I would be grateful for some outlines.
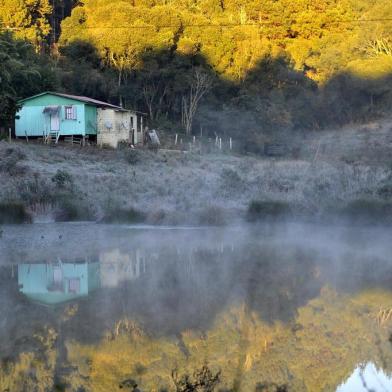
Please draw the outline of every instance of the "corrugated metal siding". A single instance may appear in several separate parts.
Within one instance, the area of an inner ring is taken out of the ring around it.
[[[15,133],[17,137],[23,137],[27,134],[29,136],[42,136],[48,134],[50,131],[50,115],[43,113],[44,108],[50,104],[42,106],[24,106],[17,114],[18,117],[15,122]],[[61,106],[60,117],[60,135],[85,135],[85,104],[74,105],[77,111],[77,120],[65,120],[65,106]],[[51,102],[50,105],[58,105],[58,102]]]
[[[50,116],[43,114],[43,110],[47,106],[53,105],[61,107],[60,116],[60,135],[68,136],[69,135],[77,135],[96,134],[96,108],[91,105],[87,105],[77,100],[72,99],[49,94],[29,99],[23,102],[23,107],[17,114],[18,117],[15,122],[15,134],[17,137],[32,136],[42,136],[50,132]],[[76,108],[77,116],[76,120],[65,119],[65,106],[72,106]]]
[[[60,135],[85,135],[85,105],[80,103],[77,105],[71,105],[76,107],[77,120],[71,120],[65,119],[65,106],[61,107]]]

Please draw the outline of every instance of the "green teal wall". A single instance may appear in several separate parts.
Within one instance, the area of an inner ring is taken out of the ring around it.
[[[88,264],[78,264],[68,263],[62,265],[63,273],[63,292],[55,292],[48,290],[48,286],[53,282],[53,266],[50,264],[24,264],[18,265],[18,283],[20,286],[20,291],[29,297],[40,302],[51,304],[64,302],[75,298],[88,295],[89,291],[88,282]],[[73,278],[80,278],[80,292],[76,294],[68,292],[67,280]]]
[[[17,117],[15,121],[15,133],[17,137],[33,136],[37,136],[41,137],[49,133],[50,129],[50,116],[43,113],[45,107],[51,105],[61,106],[60,119],[60,135],[66,136],[69,135],[95,135],[97,132],[97,112],[95,106],[85,104],[79,101],[50,94],[46,94],[38,97],[33,97],[22,102],[22,109],[17,113]],[[77,119],[73,120],[65,119],[65,106],[72,106],[76,107],[77,115]]]
[[[86,130],[86,134],[91,135],[96,135],[97,133],[97,109],[95,106],[89,105],[85,105],[85,118]]]
[[[88,266],[88,288],[89,292],[90,292],[100,287],[100,264],[99,262],[95,262],[93,263],[89,263]]]
[[[53,264],[22,264],[18,265],[18,283],[20,287],[20,291],[32,300],[47,304],[56,304],[79,298],[87,295],[100,287],[100,263],[95,262],[91,263],[62,263],[63,279],[63,291],[61,292],[48,290],[48,288],[53,282]],[[72,293],[68,291],[68,280],[74,278],[80,278],[80,293]]]

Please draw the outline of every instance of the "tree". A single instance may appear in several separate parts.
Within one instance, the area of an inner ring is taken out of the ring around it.
[[[34,48],[29,42],[22,40],[15,39],[11,33],[8,32],[0,34],[0,123],[6,125],[12,120],[18,108],[18,99],[38,93],[45,89],[55,86],[56,80],[53,72],[48,66],[48,60],[35,53]]]
[[[212,85],[212,77],[207,72],[202,69],[198,67],[194,69],[194,71],[189,81],[189,89],[187,93],[183,95],[182,100],[182,123],[185,129],[187,135],[191,135],[193,121],[198,107],[201,100],[206,93],[211,89]]]
[[[49,0],[0,0],[0,20],[5,28],[15,31],[15,37],[29,40],[35,47],[37,51],[42,48],[46,38],[50,32],[51,27],[50,26],[49,20],[52,10]]]

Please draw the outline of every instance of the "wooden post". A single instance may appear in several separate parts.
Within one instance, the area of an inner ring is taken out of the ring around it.
[[[222,150],[222,138],[219,138],[219,149]]]
[[[175,145],[177,145],[178,141],[178,135],[176,132],[175,139]]]
[[[12,139],[12,131],[10,127],[9,129],[9,143],[11,143]]]
[[[229,143],[230,150],[232,150],[232,139],[230,136]]]
[[[144,146],[144,136],[143,121],[143,117],[141,114],[141,129],[140,127],[141,131],[141,135],[142,139],[141,142]]]

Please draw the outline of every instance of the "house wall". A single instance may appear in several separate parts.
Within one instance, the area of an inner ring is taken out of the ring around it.
[[[97,131],[96,114],[97,110],[95,106],[84,104],[79,101],[48,94],[24,101],[22,109],[17,113],[17,118],[15,122],[15,134],[17,137],[34,136],[42,136],[50,131],[50,116],[43,113],[45,107],[51,105],[61,106],[60,117],[60,135],[95,135]],[[73,120],[65,119],[65,106],[72,106],[76,107],[77,119]]]
[[[65,106],[61,106],[60,121],[60,135],[85,135],[86,133],[85,109],[86,108],[84,104],[71,105],[76,107],[77,119],[75,120],[65,119]],[[47,114],[46,117],[50,117]],[[43,107],[42,109],[41,113],[43,111]],[[44,114],[41,115],[45,116]]]
[[[101,146],[106,145],[114,148],[118,148],[118,143],[122,141],[130,142],[131,116],[129,112],[125,111],[118,111],[111,109],[97,109],[97,143]]]
[[[20,264],[18,267],[18,284],[21,285],[21,291],[25,294],[48,294],[52,293],[48,290],[47,286],[53,282],[53,266],[48,264]],[[67,264],[62,265],[64,281],[64,293],[67,293],[67,286],[65,283],[67,279],[74,278],[80,278],[80,294],[88,294],[88,284],[87,277],[88,275],[87,264]]]
[[[97,109],[95,106],[89,105],[85,105],[85,117],[86,131],[86,135],[96,135],[97,133]]]
[[[100,279],[102,287],[116,287],[123,283],[135,280],[139,278],[143,272],[142,260],[139,251],[122,253],[119,249],[100,253],[99,259],[101,267],[100,270]]]
[[[100,287],[100,264],[99,262],[95,262],[93,263],[89,263],[88,266],[88,291],[90,292]]]

